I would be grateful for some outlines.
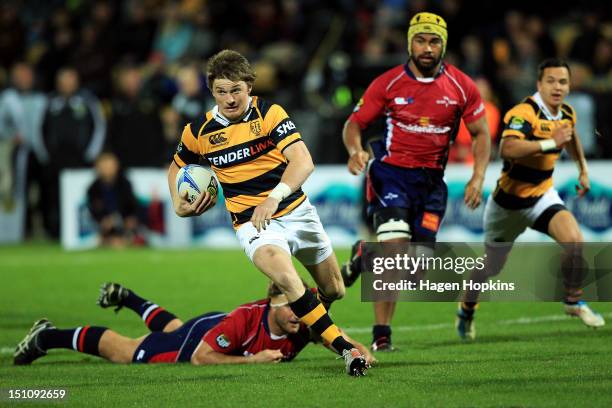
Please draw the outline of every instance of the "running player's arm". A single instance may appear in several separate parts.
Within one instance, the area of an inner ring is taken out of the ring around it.
[[[182,134],[180,143],[177,147],[176,152],[168,170],[168,184],[175,212],[178,216],[183,217],[196,216],[200,215],[216,203],[216,197],[212,197],[208,191],[201,194],[193,203],[189,203],[187,199],[187,191],[184,192],[183,196],[179,196],[176,184],[176,176],[180,168],[188,164],[197,164],[199,160],[199,156],[197,152],[197,139],[193,134],[191,130],[191,124],[187,124],[184,129]]]
[[[346,121],[344,125],[342,134],[343,142],[347,151],[349,158],[347,165],[350,173],[356,175],[364,171],[370,154],[364,149],[362,142],[362,129],[364,129],[384,112],[385,105],[382,80],[379,76],[370,85],[366,90],[362,98],[359,100],[352,113]]]
[[[474,141],[473,146],[474,163],[472,176],[466,187],[464,195],[464,202],[469,208],[474,209],[480,205],[482,194],[482,187],[484,180],[485,174],[490,158],[491,146],[489,128],[486,120],[486,116],[483,116],[472,122],[466,123],[466,126],[470,133]]]
[[[579,171],[579,181],[580,185],[575,187],[580,198],[590,191],[590,183],[588,175],[588,169],[584,152],[580,138],[575,127],[576,123],[575,119],[573,119],[573,137],[570,143],[568,143],[566,147],[568,152],[576,163]],[[575,114],[572,108],[573,118],[575,118]]]
[[[560,148],[567,144],[571,139],[573,129],[569,124],[564,122],[562,125],[555,128],[549,140],[525,140],[533,131],[533,123],[535,123],[535,113],[532,108],[523,103],[518,105],[510,110],[504,118],[505,125],[500,146],[500,156],[504,159],[518,159],[553,150]]]
[[[287,146],[282,152],[288,163],[281,177],[279,184],[272,190],[267,199],[257,206],[254,211],[252,216],[251,221],[257,230],[266,229],[266,226],[276,212],[281,201],[300,188],[314,169],[314,165],[310,154],[306,146],[303,141],[299,140]]]
[[[470,79],[466,77],[463,79],[466,98],[465,99],[465,109],[462,116],[467,128],[471,135],[473,140],[473,147],[474,162],[472,175],[465,188],[464,195],[464,202],[468,208],[474,209],[479,206],[482,199],[482,191],[485,174],[490,158],[491,146],[489,128],[486,117],[485,106],[479,91],[474,82]]]
[[[271,190],[267,198],[254,209],[251,221],[258,231],[264,229],[278,209],[280,202],[299,189],[314,169],[314,165],[311,156],[296,127],[283,108],[278,105],[272,105],[264,119],[264,132],[270,135],[275,146],[287,160],[287,165],[277,186]]]

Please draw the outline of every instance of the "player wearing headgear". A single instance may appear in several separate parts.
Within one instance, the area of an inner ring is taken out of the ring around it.
[[[309,151],[294,123],[282,107],[250,94],[256,75],[247,59],[237,51],[223,50],[209,59],[207,67],[207,84],[217,104],[212,110],[203,114],[201,120],[185,126],[173,160],[168,169],[168,180],[175,211],[181,217],[198,216],[215,204],[215,199],[206,191],[192,204],[176,190],[175,181],[178,170],[188,164],[196,164],[203,160],[208,161],[222,186],[226,207],[232,218],[238,241],[253,264],[282,290],[289,299],[291,309],[306,324],[314,330],[343,357],[348,372],[352,375],[362,375],[367,368],[363,356],[342,335],[327,312],[331,302],[342,297],[345,290],[329,237],[324,230],[315,208],[309,201],[301,187],[314,168]],[[310,273],[318,285],[319,299],[301,286],[299,276],[292,262],[292,256],[296,257]]]
[[[367,194],[369,205],[368,210],[373,216],[378,242],[414,242],[424,244],[417,246],[418,253],[430,253],[446,209],[447,189],[443,176],[450,144],[458,131],[460,120],[464,120],[475,142],[473,147],[475,159],[472,176],[465,188],[464,203],[471,209],[478,207],[481,200],[482,185],[490,153],[490,139],[482,100],[475,84],[469,77],[455,67],[443,61],[448,38],[446,21],[438,15],[424,12],[416,14],[411,20],[408,32],[408,61],[385,72],[372,82],[346,122],[343,131],[343,140],[349,155],[348,170],[355,175],[364,172],[370,157],[362,145],[362,131],[380,117],[386,119],[386,130],[383,141],[373,144],[374,157],[367,168]],[[374,304],[375,319],[372,348],[376,350],[391,350],[391,322],[395,308],[395,302],[380,302]],[[343,268],[343,276],[347,284],[360,271],[361,243],[354,245],[350,261]]]
[[[43,356],[51,349],[63,348],[98,356],[115,363],[190,363],[196,365],[220,364],[259,363],[290,361],[309,343],[319,340],[296,316],[288,305],[288,300],[274,283],[269,286],[267,298],[239,306],[230,313],[211,312],[200,315],[184,323],[173,314],[153,302],[142,298],[132,291],[116,283],[107,283],[102,286],[98,304],[102,307],[116,307],[116,311],[125,306],[139,315],[151,333],[138,338],[128,338],[104,327],[84,326],[71,329],[58,329],[47,319],[38,320],[17,347],[14,356],[14,365],[26,365]],[[368,365],[376,361],[364,346],[344,335],[364,354]],[[325,346],[333,351],[328,343],[323,342]]]
[[[589,327],[597,328],[605,324],[603,317],[595,312],[581,299],[582,291],[581,261],[583,237],[575,218],[567,209],[553,185],[552,177],[555,164],[564,148],[572,155],[579,169],[578,195],[582,196],[590,190],[588,170],[581,143],[575,129],[577,118],[574,109],[564,101],[570,90],[570,68],[564,60],[548,59],[540,64],[538,69],[537,92],[509,110],[505,115],[500,154],[504,161],[503,169],[495,190],[486,203],[484,217],[485,243],[487,252],[483,279],[496,275],[502,270],[512,245],[495,245],[496,242],[512,243],[528,227],[548,235],[565,248],[562,263],[565,291],[564,305],[566,314],[579,317]],[[456,327],[461,338],[470,340],[475,338],[474,315],[479,292],[467,292],[458,310],[456,321]]]

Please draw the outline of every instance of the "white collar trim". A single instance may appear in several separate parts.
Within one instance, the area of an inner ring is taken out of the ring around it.
[[[563,114],[560,108],[557,114],[558,115],[552,115],[552,114],[544,102],[539,92],[536,92],[533,96],[533,98],[548,120],[554,121],[561,120]]]
[[[212,110],[213,117],[216,121],[224,126],[229,126],[232,122],[220,113],[218,105],[215,105]],[[245,115],[238,121],[246,122],[249,120],[251,112],[252,102],[252,97],[249,97],[247,107],[245,111]]]

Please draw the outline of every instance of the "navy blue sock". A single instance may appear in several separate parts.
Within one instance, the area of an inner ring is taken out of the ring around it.
[[[38,337],[38,346],[43,350],[47,350],[57,348],[62,348],[73,349],[80,352],[89,354],[99,356],[99,342],[103,334],[108,328],[93,326],[84,326],[73,329],[62,330],[58,329],[51,329],[42,331]]]

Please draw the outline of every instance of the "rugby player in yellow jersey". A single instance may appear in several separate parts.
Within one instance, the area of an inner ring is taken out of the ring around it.
[[[589,327],[601,327],[606,323],[601,315],[593,312],[585,302],[581,301],[582,283],[574,268],[580,260],[583,238],[576,219],[567,209],[553,186],[552,176],[555,163],[564,147],[571,154],[579,169],[579,182],[578,193],[581,197],[590,190],[587,166],[581,144],[575,128],[576,116],[574,109],[563,101],[570,91],[570,71],[567,63],[557,59],[548,59],[539,66],[537,93],[527,98],[507,112],[504,118],[505,126],[500,147],[500,154],[504,161],[503,169],[495,190],[486,203],[484,218],[485,242],[487,249],[487,277],[499,274],[506,260],[511,246],[497,247],[491,244],[497,242],[513,242],[528,227],[548,235],[564,247],[564,258],[562,262],[565,290],[565,312],[570,315],[577,316]],[[474,314],[478,293],[467,292],[457,314],[456,326],[459,336],[465,339],[475,339]]]
[[[256,267],[274,282],[286,296],[292,310],[298,318],[315,332],[344,358],[347,374],[358,376],[363,375],[368,367],[366,358],[343,336],[326,311],[333,300],[343,297],[345,290],[335,255],[315,209],[308,200],[301,187],[314,168],[310,154],[296,127],[282,107],[250,95],[255,78],[255,74],[246,58],[234,51],[224,50],[212,57],[207,64],[207,84],[217,105],[204,115],[199,123],[190,123],[185,126],[175,155],[168,172],[168,180],[175,211],[181,217],[200,215],[216,203],[207,191],[190,205],[185,196],[179,197],[175,184],[175,177],[180,168],[188,164],[197,164],[201,159],[209,162],[223,189],[226,208],[230,212],[237,237],[246,254]],[[301,262],[317,282],[319,298],[305,289],[292,261],[292,254]]]

